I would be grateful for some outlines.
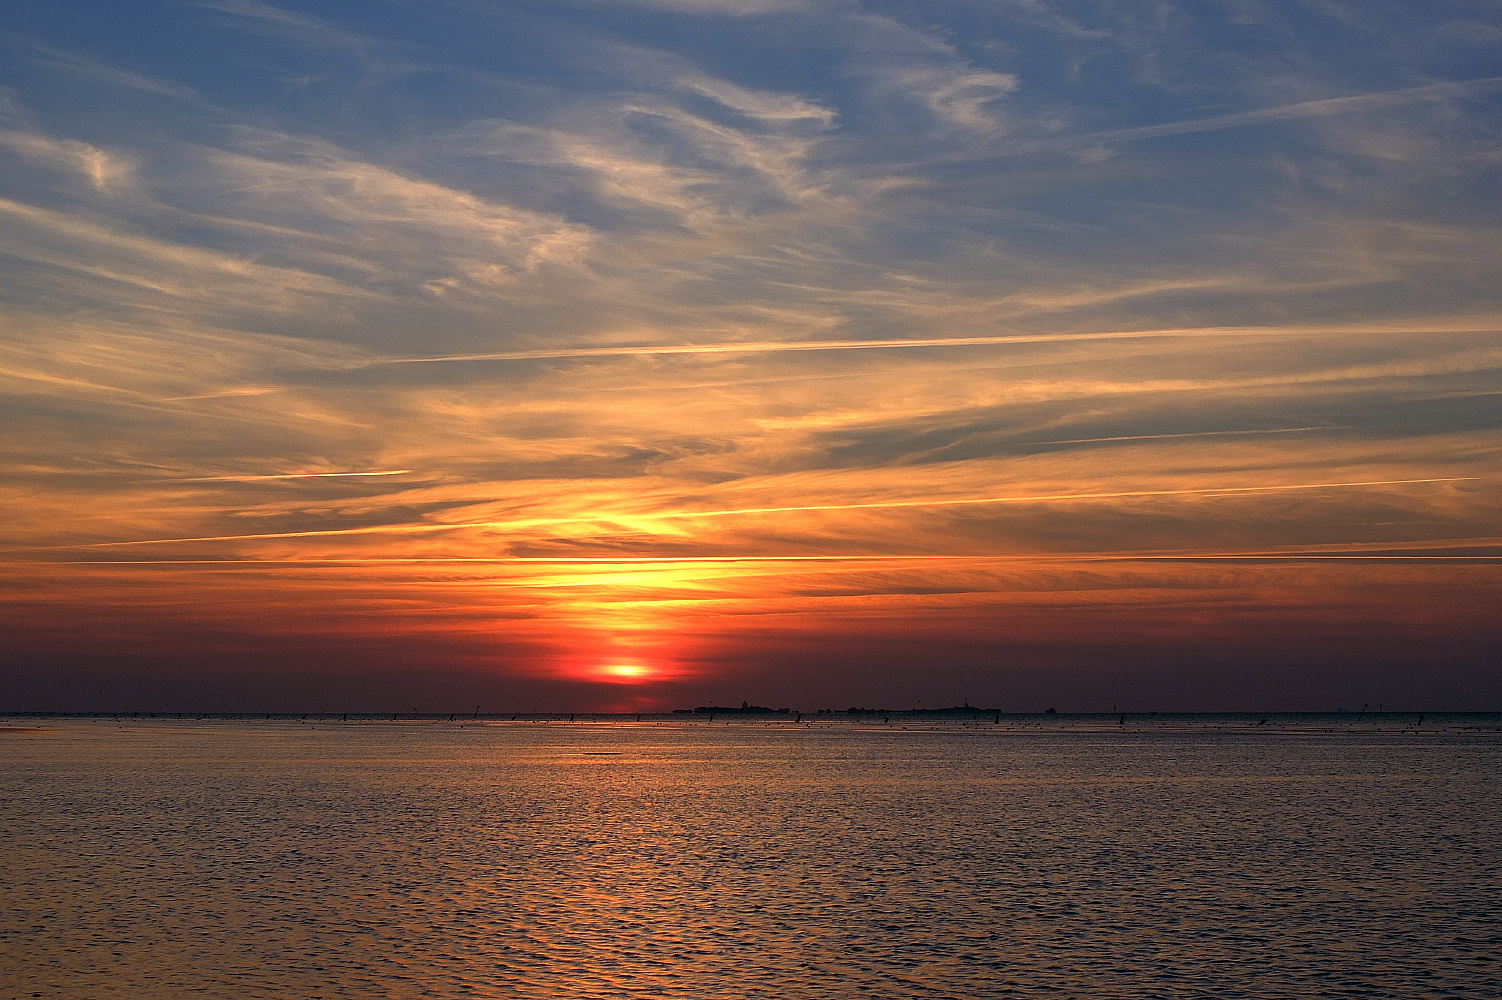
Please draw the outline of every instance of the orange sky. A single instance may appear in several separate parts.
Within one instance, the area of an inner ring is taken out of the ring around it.
[[[1188,12],[1150,30],[1103,6],[1087,31],[1019,9],[973,18],[905,5],[628,3],[630,19],[567,2],[537,18],[242,3],[153,7],[152,29],[195,46],[138,45],[141,27],[40,9],[9,13],[0,94],[0,625],[6,633],[0,707],[404,710],[658,708],[741,700],[797,707],[982,703],[1008,708],[1359,708],[1362,703],[1502,709],[1501,307],[1495,173],[1500,70],[1457,29],[1416,48],[1402,19],[1352,25],[1307,11],[1245,48],[1212,11]]]

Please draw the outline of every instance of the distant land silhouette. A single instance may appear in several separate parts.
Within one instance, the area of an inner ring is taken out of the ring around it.
[[[739,708],[728,707],[700,706],[691,710],[685,709],[675,710],[675,714],[700,714],[787,715],[795,714],[790,708],[780,708],[776,709],[760,706],[752,706],[744,701]]]
[[[692,709],[676,709],[672,714],[747,715],[828,715],[841,714],[838,709],[819,709],[812,712],[800,712],[787,708],[772,708],[761,706],[753,706],[744,701],[740,707],[699,706]],[[901,709],[850,707],[842,711],[847,715],[882,715],[903,714],[960,715],[1003,714],[1001,709],[971,706],[967,705],[933,709],[913,708]],[[1055,710],[1047,709],[1049,715]]]

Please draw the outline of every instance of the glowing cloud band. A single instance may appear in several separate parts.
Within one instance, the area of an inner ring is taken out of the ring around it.
[[[1172,490],[1128,491],[973,498],[890,501],[631,514],[627,513],[594,516],[418,525],[388,525],[353,528],[133,540],[38,547],[44,550],[133,546],[140,545],[379,534],[425,533],[476,528],[504,529],[570,524],[704,518],[775,513],[875,509],[892,509],[1021,503],[1074,502],[1102,500],[1187,496],[1228,496],[1325,489],[1431,484],[1475,481],[1482,477],[1435,478]]]

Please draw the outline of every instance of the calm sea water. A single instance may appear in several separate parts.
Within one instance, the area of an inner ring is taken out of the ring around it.
[[[0,736],[3,853],[0,901],[0,998],[354,997],[783,998],[916,997],[1497,997],[1502,990],[1502,742],[1495,717],[1411,733],[1397,723],[1260,727],[1165,723],[1122,729],[674,724],[335,725],[289,722],[11,721],[47,730]]]

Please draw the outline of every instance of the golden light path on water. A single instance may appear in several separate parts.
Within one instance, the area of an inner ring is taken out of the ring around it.
[[[519,1000],[847,1000],[850,996],[1017,998],[1119,995],[1194,1000],[1209,996],[1338,994],[1490,1000],[1493,934],[1502,912],[1489,862],[1502,820],[1495,779],[1502,766],[1501,716],[1344,715],[891,717],[870,714],[785,718],[650,714],[613,719],[498,715],[469,703],[458,717],[316,716],[54,719],[6,730],[0,797],[26,805],[7,817],[6,879],[0,880],[0,960],[9,978],[57,1000],[208,995],[240,998],[515,997]]]

